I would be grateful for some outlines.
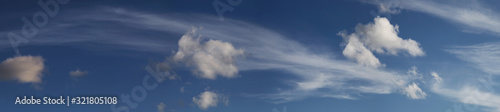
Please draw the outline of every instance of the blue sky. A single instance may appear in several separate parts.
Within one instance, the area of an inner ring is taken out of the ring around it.
[[[0,43],[0,110],[8,112],[29,112],[33,111],[74,112],[102,111],[123,112],[256,112],[330,112],[335,111],[358,112],[468,112],[500,112],[500,96],[498,84],[500,69],[500,10],[498,1],[462,0],[320,0],[316,1],[214,0],[147,0],[143,1],[121,0],[39,0],[20,0],[1,4],[1,18],[0,35],[4,38]],[[52,97],[65,96],[99,96],[120,97],[117,105],[19,105],[13,104],[18,96]]]

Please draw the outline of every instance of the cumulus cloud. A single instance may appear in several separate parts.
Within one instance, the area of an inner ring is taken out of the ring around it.
[[[75,69],[77,70],[71,71],[70,70],[69,75],[73,77],[79,77],[84,76],[88,74],[88,71],[82,71],[79,69]]]
[[[40,56],[17,56],[15,57],[6,59],[1,63],[0,64],[0,79],[3,80],[17,80],[18,82],[25,83],[40,83],[42,80],[43,75],[42,72],[44,68],[44,59]]]
[[[408,54],[411,56],[421,56],[425,55],[425,54],[417,41],[410,39],[404,39],[398,36],[399,30],[399,25],[392,25],[387,18],[381,17],[377,17],[374,19],[374,23],[369,23],[365,25],[361,24],[357,25],[354,33],[348,34],[345,32],[340,32],[339,35],[343,37],[347,44],[343,52],[344,56],[354,60],[360,64],[373,67],[378,67],[385,66],[373,55],[372,51],[380,54],[384,54],[397,55],[403,53]]]
[[[415,83],[413,81],[413,83],[407,86],[404,90],[404,94],[408,95],[406,96],[412,99],[426,99],[424,98],[428,95],[426,93],[422,91],[420,87]]]
[[[355,35],[350,35],[346,37],[349,39],[348,40],[343,52],[343,55],[351,59],[353,59],[357,62],[363,65],[374,67],[376,67],[385,66],[385,65],[380,63],[379,59],[374,56],[372,52],[365,47],[359,40],[359,39],[360,38]],[[341,36],[345,37],[347,36],[343,33],[341,33]]]
[[[412,82],[414,83],[409,84],[406,86],[402,87],[402,93],[407,95],[408,98],[413,99],[425,99],[427,95],[418,85],[420,84],[418,83]],[[418,68],[416,66],[412,66],[407,72],[408,76],[408,80],[416,80],[421,82],[424,83],[422,74],[417,71]],[[406,84],[400,83],[396,83],[400,86],[402,86]]]
[[[218,40],[213,40],[211,39],[203,43],[199,35],[195,34],[197,29],[193,28],[192,30],[187,32],[179,41],[179,49],[173,58],[176,61],[183,61],[194,65],[199,73],[197,73],[199,77],[210,79],[215,79],[218,75],[229,78],[236,77],[238,69],[234,63],[233,57],[244,54],[242,49],[235,49],[231,43],[225,42]]]
[[[210,107],[214,107],[218,105],[218,103],[225,103],[223,104],[228,105],[229,99],[229,97],[219,94],[216,93],[211,91],[204,91],[206,92],[202,92],[199,96],[195,97],[193,97],[193,102],[201,109],[205,110],[209,108]]]

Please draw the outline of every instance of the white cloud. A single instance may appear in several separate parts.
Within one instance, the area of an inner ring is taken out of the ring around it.
[[[16,80],[22,83],[39,83],[42,81],[41,79],[43,75],[42,72],[44,68],[44,59],[40,56],[17,56],[15,57],[6,59],[1,63],[0,64],[0,79],[3,80]]]
[[[161,103],[157,105],[157,111],[160,112],[164,112],[166,106],[162,101]]]
[[[193,102],[201,109],[205,110],[209,108],[210,107],[214,107],[218,105],[218,103],[222,102],[223,103],[226,105],[228,105],[229,99],[229,97],[219,94],[216,93],[211,91],[206,91],[202,93],[197,97],[193,97]]]
[[[428,95],[426,93],[422,91],[420,87],[419,88],[417,84],[413,82],[413,83],[407,86],[404,90],[404,94],[408,95],[406,96],[412,99],[426,99],[424,98]]]
[[[221,75],[221,76],[229,78],[236,77],[238,69],[234,63],[233,57],[244,54],[242,49],[235,49],[231,43],[225,42],[218,40],[213,40],[211,39],[204,43],[203,44],[200,37],[196,33],[197,29],[193,28],[192,30],[183,35],[178,44],[179,45],[179,49],[173,58],[176,61],[183,61],[189,63],[191,63],[195,65],[199,73],[197,73],[199,77],[210,79],[216,79],[217,75]]]
[[[79,69],[75,69],[77,70],[71,71],[70,70],[69,75],[73,77],[79,77],[84,76],[88,74],[88,71],[82,71]]]
[[[447,51],[451,53],[456,55],[461,59],[466,61],[472,64],[478,69],[482,70],[483,72],[491,74],[500,75],[500,43],[484,43],[482,44],[467,46],[456,47],[452,49],[448,49]]]
[[[363,65],[374,67],[378,67],[385,66],[373,55],[372,51],[380,54],[384,54],[397,55],[403,52],[407,53],[411,56],[421,56],[426,55],[419,46],[419,43],[411,39],[403,39],[398,36],[399,26],[393,26],[389,21],[389,20],[383,17],[377,17],[374,19],[374,23],[369,23],[365,25],[360,24],[356,26],[354,33],[348,34],[344,32],[340,32],[339,35],[342,36],[347,43],[345,48],[343,52],[344,56],[354,60]]]
[[[435,1],[431,0],[362,0],[362,1],[376,5],[380,6],[384,6],[384,8],[380,8],[382,13],[387,9],[396,9],[394,8],[402,9],[406,9],[426,13],[433,15],[465,25],[474,28],[495,33],[500,35],[500,18],[500,14],[493,9],[489,9],[486,7],[497,7],[494,5],[489,5],[486,3],[480,3],[483,2],[487,2],[489,1],[466,0],[462,0],[458,2],[454,0]]]
[[[469,111],[477,111],[478,107],[479,106],[488,107],[488,108],[484,110],[496,111],[500,111],[500,97],[499,95],[494,93],[495,89],[494,91],[493,85],[495,85],[491,78],[493,77],[487,77],[487,79],[484,79],[484,77],[479,78],[481,84],[477,85],[467,85],[467,84],[458,89],[452,89],[444,86],[442,82],[442,80],[437,73],[433,72],[433,76],[439,77],[434,79],[437,81],[432,86],[432,88],[431,88],[433,92],[458,101],[459,102],[464,103],[469,105],[469,106],[465,108]]]
[[[423,78],[422,74],[417,72],[417,68],[418,69],[416,66],[412,66],[408,71],[407,74],[411,76],[408,76],[413,79],[417,79],[422,80]]]
[[[478,78],[470,78],[466,81],[458,81],[458,84],[452,84],[454,87],[459,84],[458,88],[454,88],[447,86],[443,83],[443,79],[437,73],[433,72],[431,73],[436,81],[432,86],[432,91],[436,93],[453,99],[459,102],[467,104],[475,108],[469,108],[469,111],[474,111],[479,107],[477,106],[488,107],[484,110],[495,111],[500,111],[500,95],[495,93],[494,85],[495,86],[499,85],[493,81],[493,75],[500,75],[500,71],[496,69],[500,68],[500,62],[498,61],[500,58],[500,47],[499,43],[484,43],[475,45],[454,47],[446,50],[451,53],[463,60],[471,64],[468,65],[476,68],[482,72],[475,73]],[[489,76],[483,75],[485,74],[489,74]]]
[[[432,75],[434,80],[438,83],[442,83],[443,81],[443,79],[435,72],[431,72],[431,76]]]
[[[360,42],[358,36],[354,35],[350,35],[346,37],[345,34],[341,33],[339,34],[345,38],[348,38],[347,43],[345,49],[344,47],[343,55],[351,59],[353,59],[357,62],[363,65],[374,67],[378,67],[385,66],[385,65],[380,63],[379,59],[373,55],[373,53],[364,46],[363,43]]]
[[[332,79],[330,78],[332,77],[324,74],[318,74],[318,76],[312,78],[315,78],[313,79],[301,82],[297,82],[298,89],[303,90],[313,90],[324,87],[330,85],[332,85],[332,82],[328,80]]]

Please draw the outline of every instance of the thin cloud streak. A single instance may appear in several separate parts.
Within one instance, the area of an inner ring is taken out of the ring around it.
[[[495,34],[500,35],[500,14],[489,9],[486,7],[496,7],[494,6],[489,6],[476,0],[466,0],[458,2],[455,0],[450,0],[449,2],[428,0],[361,0],[361,2],[367,3],[375,5],[382,6],[379,10],[382,11],[386,11],[388,9],[393,9],[390,11],[401,9],[405,9],[420,12],[427,13],[448,20],[470,27],[482,30],[482,31],[491,32]]]

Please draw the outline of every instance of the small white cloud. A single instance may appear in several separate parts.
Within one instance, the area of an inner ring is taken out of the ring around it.
[[[416,66],[412,66],[407,72],[407,75],[408,73],[410,79],[414,79],[422,81],[424,84],[425,82],[423,81],[423,77],[422,74],[417,71],[418,68]]]
[[[40,56],[18,56],[16,57],[7,59],[1,63],[0,64],[0,80],[16,80],[22,83],[40,83],[43,75],[42,72],[44,68],[44,59]]]
[[[374,19],[374,23],[369,23],[365,25],[361,24],[357,25],[354,33],[348,34],[344,32],[340,32],[339,35],[343,37],[346,42],[347,42],[346,47],[343,52],[344,56],[345,56],[356,61],[360,64],[369,66],[374,67],[380,67],[384,65],[379,62],[379,60],[373,55],[372,51],[381,54],[397,55],[404,52],[412,56],[422,56],[426,54],[423,51],[419,46],[419,43],[411,39],[403,39],[398,36],[399,30],[399,26],[395,25],[395,26],[390,23],[389,20],[383,17],[377,17]]]
[[[164,112],[165,109],[164,109],[166,105],[162,102],[161,103],[157,105],[157,108],[158,112]]]
[[[440,83],[444,80],[439,76],[440,75],[435,72],[431,72],[431,74],[434,78],[434,80],[438,83]]]
[[[181,93],[184,93],[185,91],[185,87],[181,87],[180,90]]]
[[[73,71],[70,71],[69,75],[73,77],[79,77],[84,76],[88,74],[88,71],[82,71],[79,69],[77,69]]]
[[[428,95],[426,93],[422,91],[420,87],[419,88],[417,84],[413,82],[413,83],[407,86],[404,90],[404,94],[408,95],[406,96],[412,99],[426,99],[424,98]]]
[[[217,40],[209,40],[203,44],[200,38],[196,33],[196,29],[194,27],[192,30],[183,35],[179,42],[179,49],[175,55],[174,54],[173,60],[187,62],[188,64],[192,64],[196,67],[198,72],[197,75],[203,78],[212,79],[216,79],[217,76],[220,75],[224,77],[231,78],[236,76],[238,72],[238,69],[234,63],[233,57],[244,54],[242,49],[235,49],[231,43],[221,41]]]
[[[418,68],[416,66],[412,66],[408,71],[407,74],[415,76],[418,76],[419,74],[417,71]]]
[[[206,91],[202,93],[197,97],[193,97],[193,102],[201,109],[205,110],[209,108],[209,107],[213,107],[217,106],[219,102],[221,102],[228,106],[229,98],[229,97],[222,95],[216,93],[211,91]]]

